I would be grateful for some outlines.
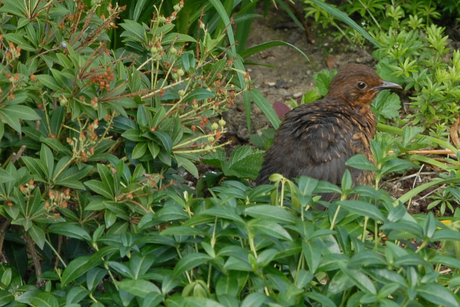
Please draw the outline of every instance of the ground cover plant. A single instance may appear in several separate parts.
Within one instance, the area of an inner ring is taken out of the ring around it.
[[[457,150],[439,137],[420,136],[421,128],[407,127],[392,131],[402,134],[401,143],[382,133],[372,144],[377,163],[373,165],[359,155],[348,161],[349,165],[375,171],[377,180],[375,187],[353,186],[350,174],[345,174],[341,188],[305,177],[294,183],[276,175],[272,177],[274,184],[252,188],[248,179],[255,179],[263,152],[246,147],[237,148],[228,159],[223,151],[226,122],[219,115],[241,97],[264,106],[264,102],[251,87],[251,80],[237,54],[228,13],[234,1],[209,1],[219,18],[209,15],[188,28],[180,16],[186,12],[201,11],[202,6],[187,7],[188,2],[158,3],[148,20],[137,20],[145,4],[129,8],[104,2],[90,8],[82,2],[3,0],[0,5],[0,119],[0,288],[0,306],[409,306],[458,306],[459,275],[458,212],[452,218],[436,218],[434,214],[410,216],[404,204],[426,186],[414,190],[396,200],[378,186],[383,175],[407,169],[421,162],[437,163],[450,173],[430,184],[450,187],[444,205],[458,195],[456,160],[448,166],[427,158],[406,159],[387,154],[390,147],[402,154],[425,144],[436,144]],[[375,111],[382,123],[395,117],[397,98],[391,95],[388,104],[383,100],[374,102]],[[340,200],[333,203],[322,203],[328,211],[310,210],[319,199],[318,193],[340,193]],[[196,164],[202,161],[222,169],[201,177]],[[317,77],[318,95],[325,95],[324,86],[330,76]],[[245,57],[263,47],[240,51]],[[189,186],[189,176],[199,179],[195,186]],[[269,113],[271,119],[276,127],[276,117]],[[349,200],[356,193],[362,198]]]

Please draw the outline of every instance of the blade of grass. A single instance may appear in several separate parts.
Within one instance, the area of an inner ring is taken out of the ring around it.
[[[283,41],[278,40],[274,40],[274,41],[265,42],[255,46],[246,49],[239,53],[242,58],[245,59],[257,53],[272,47],[281,46],[287,46],[291,47],[297,51],[302,55],[309,61],[309,59],[307,55],[301,50],[294,45],[291,44]]]
[[[275,112],[273,108],[270,104],[265,98],[258,90],[254,88],[250,91],[245,93],[243,93],[248,95],[248,101],[253,100],[254,102],[262,111],[267,117],[275,129],[278,129],[279,126],[281,121],[280,120]]]
[[[328,4],[323,2],[320,0],[309,0],[313,3],[317,5],[330,14],[336,17],[343,22],[354,29],[370,42],[376,46],[376,47],[380,47],[378,43],[375,39],[356,23],[344,13],[336,8]]]

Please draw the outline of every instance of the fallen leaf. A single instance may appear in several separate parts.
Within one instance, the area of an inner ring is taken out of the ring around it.
[[[338,61],[336,57],[332,56],[329,56],[326,60],[326,64],[328,68],[332,68],[335,67]]]
[[[460,127],[460,120],[458,117],[456,121],[454,124],[453,124],[450,130],[450,135],[453,143],[457,145],[460,145],[459,135],[460,133],[459,129]]]
[[[285,114],[289,112],[290,110],[290,109],[287,105],[282,102],[274,102],[273,104],[273,108],[280,119],[283,119]]]

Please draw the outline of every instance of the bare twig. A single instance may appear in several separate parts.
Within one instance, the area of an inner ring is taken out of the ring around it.
[[[40,260],[37,252],[35,247],[35,243],[27,232],[25,232],[24,236],[26,241],[29,252],[31,255],[34,265],[37,279],[39,279],[39,277],[42,273]]]
[[[7,220],[3,222],[1,227],[0,228],[0,257],[1,259],[3,248],[3,244],[5,237],[6,229],[10,226],[11,222],[11,219],[5,219]]]

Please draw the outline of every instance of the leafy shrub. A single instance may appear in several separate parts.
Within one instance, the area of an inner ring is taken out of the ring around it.
[[[120,22],[122,47],[114,51],[107,50],[105,42],[123,8],[109,5],[88,10],[82,3],[64,1],[19,3],[12,0],[5,0],[0,5],[2,27],[0,75],[0,126],[2,167],[0,171],[0,259],[8,259],[0,267],[0,306],[239,306],[262,306],[368,305],[459,306],[455,293],[458,289],[458,225],[454,217],[452,223],[437,221],[432,214],[410,217],[402,203],[411,195],[406,195],[395,201],[385,192],[369,187],[353,187],[349,173],[344,176],[342,188],[307,178],[301,178],[298,186],[275,174],[276,186],[262,186],[252,189],[244,178],[254,178],[261,152],[239,147],[227,161],[219,147],[226,123],[218,117],[241,94],[261,102],[257,92],[249,92],[250,81],[233,46],[225,48],[221,45],[225,32],[211,34],[203,23],[199,38],[175,31],[174,18],[183,7],[180,1],[169,16],[158,14],[148,25],[127,19]],[[185,170],[197,177],[195,162],[202,159],[224,170],[216,182],[227,179],[210,190],[207,197],[197,196],[184,179]],[[373,144],[375,152],[383,153],[376,167],[358,157],[348,163],[353,166],[372,168],[380,175],[412,166],[409,162],[389,159],[381,147],[384,141]],[[322,202],[330,211],[307,210],[320,200],[316,193],[341,193],[341,200],[331,204]],[[408,147],[418,132],[406,128],[405,137]],[[346,200],[348,195],[361,194],[359,200]],[[456,183],[458,178],[447,178],[438,182]],[[441,265],[451,268],[449,272],[441,274]],[[218,13],[224,8],[212,0]],[[435,247],[441,241],[442,252]],[[229,41],[231,28],[227,28]]]

